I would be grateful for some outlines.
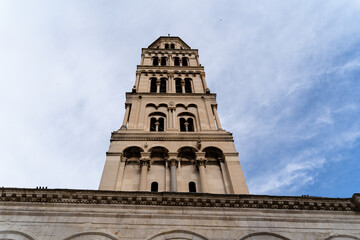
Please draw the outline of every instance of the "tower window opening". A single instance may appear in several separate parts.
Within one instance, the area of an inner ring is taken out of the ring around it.
[[[163,132],[165,128],[164,126],[165,122],[164,118],[162,117],[151,117],[150,122],[150,131],[161,132]]]
[[[187,79],[189,78],[185,79],[185,93],[192,93],[191,80],[192,79]]]
[[[180,131],[183,132],[194,132],[195,130],[194,125],[194,121],[193,117],[181,117],[180,120]]]
[[[188,131],[190,132],[194,132],[194,126],[193,119],[192,118],[188,118],[187,120],[188,126]]]
[[[157,79],[155,78],[151,78],[150,81],[151,81],[150,86],[150,92],[152,92],[156,93],[157,91],[157,84],[156,83]]]
[[[164,118],[159,118],[158,121],[158,131],[164,131]]]
[[[156,182],[152,182],[151,185],[151,192],[158,192],[158,183]]]
[[[196,193],[196,186],[195,182],[189,182],[189,192],[193,192]]]
[[[153,60],[153,66],[158,66],[159,61],[158,57],[154,57]]]
[[[161,66],[166,66],[166,57],[162,57],[161,60]]]
[[[175,44],[171,44],[171,49],[175,49]]]
[[[166,43],[165,45],[165,49],[169,49],[169,44]]]
[[[182,59],[182,65],[185,66],[189,66],[188,63],[188,58],[184,57]]]
[[[179,57],[174,57],[174,66],[180,66],[180,61]]]
[[[162,78],[160,81],[160,92],[162,93],[166,93],[166,87],[167,79],[166,78]]]
[[[180,131],[182,132],[186,132],[186,128],[185,124],[186,122],[185,118],[180,118]]]
[[[156,131],[156,121],[157,123],[156,117],[155,119],[154,117],[150,119],[150,131]]]
[[[175,79],[176,93],[182,93],[181,79],[177,78]]]

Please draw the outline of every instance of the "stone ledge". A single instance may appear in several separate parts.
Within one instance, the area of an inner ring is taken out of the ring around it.
[[[96,190],[55,189],[38,189],[16,188],[1,188],[0,202],[27,202],[56,203],[91,204],[137,205],[181,206],[192,207],[210,207],[233,208],[281,209],[294,210],[337,211],[353,211],[360,212],[360,194],[354,194],[352,198],[333,198],[311,197],[279,196],[255,195],[246,195],[195,193],[183,193],[163,192],[159,193],[147,192],[102,191]]]

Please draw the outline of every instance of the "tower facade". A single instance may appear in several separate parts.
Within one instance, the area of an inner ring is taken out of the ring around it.
[[[178,37],[169,37],[160,37],[147,48],[142,48],[141,63],[137,67],[135,84],[131,92],[126,92],[125,115],[121,128],[112,133],[109,147],[99,189],[104,190],[127,191],[146,191],[161,192],[165,191],[180,192],[198,192],[228,194],[248,194],[248,190],[235,147],[232,134],[222,129],[217,110],[216,94],[211,93],[206,84],[204,68],[200,63],[197,49],[192,49]]]

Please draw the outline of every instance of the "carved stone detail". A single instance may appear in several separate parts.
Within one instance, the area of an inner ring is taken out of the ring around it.
[[[30,204],[33,202],[50,203],[99,204],[134,205],[150,205],[173,206],[204,207],[243,208],[274,209],[300,210],[323,211],[353,211],[360,212],[359,204],[360,194],[356,194],[351,198],[331,198],[309,197],[268,196],[260,195],[233,195],[200,193],[188,193],[166,192],[161,193],[143,192],[130,192],[108,191],[86,190],[52,189],[28,189],[6,188],[1,188],[0,202],[22,202]]]

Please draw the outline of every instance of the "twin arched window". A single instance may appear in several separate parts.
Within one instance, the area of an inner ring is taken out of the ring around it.
[[[150,78],[150,92],[159,93],[166,93],[167,83],[167,78],[163,78],[159,79],[155,78]]]
[[[175,78],[175,83],[176,93],[192,93],[192,79],[190,78],[186,78],[183,80],[179,78]],[[183,87],[184,85],[184,89]]]
[[[187,57],[182,57],[181,59],[178,57],[174,57],[174,66],[180,66],[181,64],[182,62],[182,66],[189,66],[189,61]],[[159,64],[159,60],[161,66],[166,66],[167,64],[167,57],[160,57],[162,58],[157,57],[153,57],[153,66],[158,66]]]
[[[183,132],[194,132],[194,122],[192,117],[181,117],[180,120],[180,131]]]
[[[162,117],[157,117],[159,118],[153,117],[151,117],[150,122],[150,131],[154,131],[159,132],[164,131],[164,118]]]

